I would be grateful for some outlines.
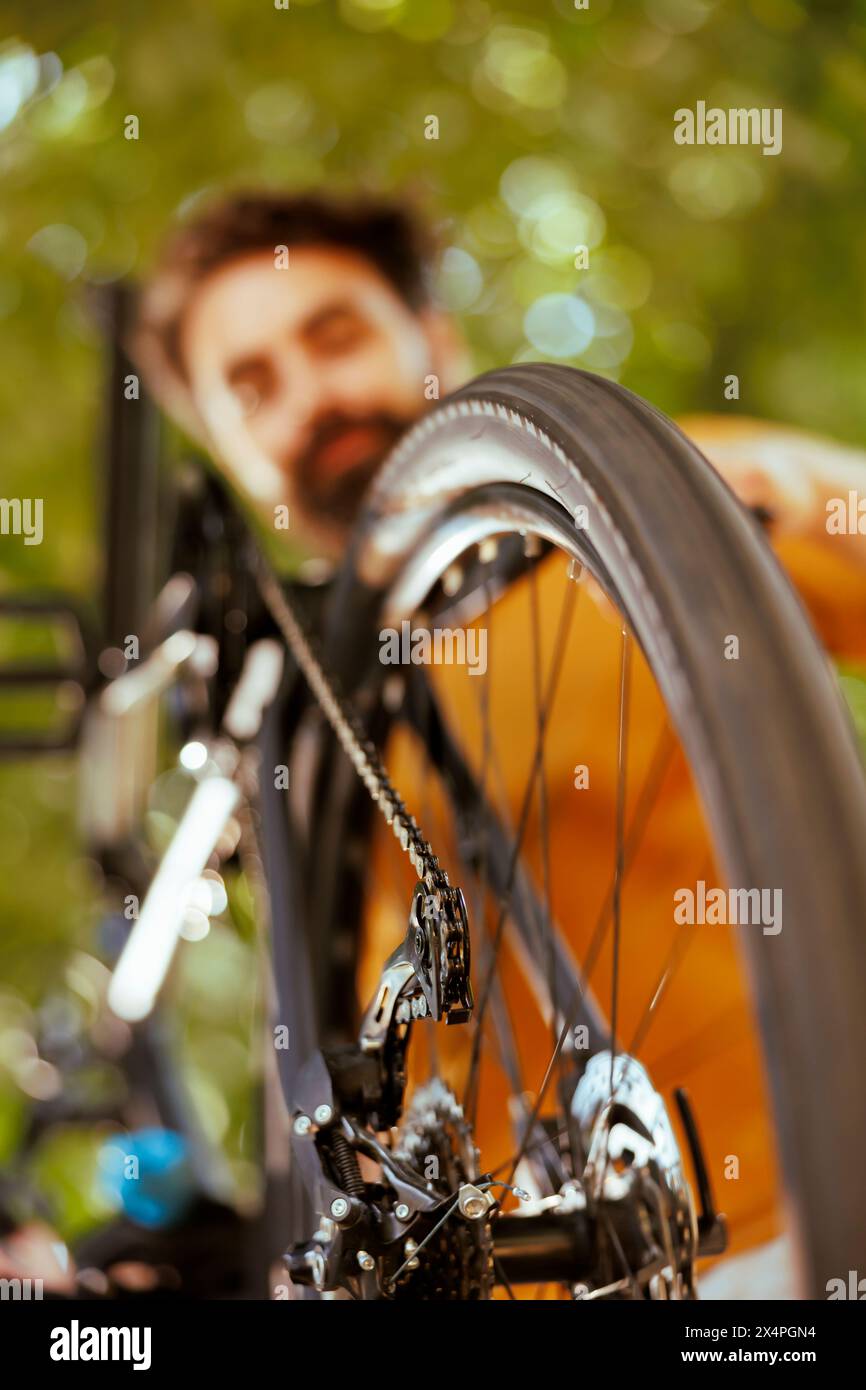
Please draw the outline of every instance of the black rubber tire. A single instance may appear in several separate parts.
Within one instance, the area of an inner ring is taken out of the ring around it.
[[[866,1110],[862,1100],[866,1061],[866,780],[853,729],[828,661],[797,598],[759,527],[695,446],[659,411],[615,383],[568,367],[534,364],[494,371],[476,379],[435,408],[405,436],[380,473],[336,595],[330,650],[345,652],[374,640],[357,614],[371,612],[370,597],[398,574],[458,498],[490,484],[511,483],[551,501],[570,519],[585,505],[589,526],[575,535],[587,564],[605,578],[646,655],[694,773],[718,856],[730,885],[783,889],[783,930],[773,937],[752,926],[740,929],[767,1062],[781,1161],[799,1237],[807,1296],[825,1298],[827,1281],[866,1267]],[[739,637],[739,660],[723,659],[725,638]]]

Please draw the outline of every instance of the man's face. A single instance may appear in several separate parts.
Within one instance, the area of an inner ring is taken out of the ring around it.
[[[330,556],[338,554],[368,482],[396,440],[427,407],[425,380],[444,371],[442,326],[433,315],[415,315],[377,268],[361,255],[335,247],[290,247],[288,269],[277,269],[271,251],[231,259],[209,275],[195,291],[182,322],[181,347],[194,401],[221,459],[238,484],[263,509],[287,503],[290,514],[290,532]],[[449,379],[440,386],[443,393],[453,384]]]

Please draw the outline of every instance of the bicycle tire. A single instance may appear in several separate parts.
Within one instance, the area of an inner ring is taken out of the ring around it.
[[[866,1063],[866,855],[866,781],[854,732],[827,660],[802,606],[758,526],[700,452],[661,412],[614,382],[563,366],[532,363],[486,373],[443,401],[410,430],[390,456],[377,479],[335,592],[328,650],[341,656],[345,683],[357,676],[359,652],[371,647],[370,616],[419,556],[433,556],[447,518],[495,488],[508,488],[511,503],[544,512],[616,600],[645,654],[691,767],[714,843],[729,883],[781,887],[785,927],[776,938],[740,929],[768,1071],[780,1157],[802,1257],[804,1292],[824,1298],[827,1281],[859,1267],[866,1254],[866,1109],[856,1099]],[[722,660],[723,641],[731,634],[739,636],[739,660]],[[574,527],[579,508],[586,508],[587,526]]]

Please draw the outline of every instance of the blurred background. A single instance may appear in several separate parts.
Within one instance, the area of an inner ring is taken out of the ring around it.
[[[68,0],[61,8],[5,3],[0,28],[0,383],[4,495],[44,497],[47,536],[41,546],[4,546],[0,558],[2,592],[59,589],[94,607],[103,563],[98,454],[104,434],[105,345],[91,289],[144,274],[168,225],[208,191],[239,185],[409,191],[435,222],[444,249],[436,270],[437,295],[462,320],[478,371],[515,361],[556,359],[615,377],[670,414],[728,411],[791,423],[860,445],[866,443],[864,292],[866,281],[866,3],[837,0],[811,5],[791,0],[593,0],[582,10],[568,0],[291,0],[290,9],[248,0]],[[33,1101],[50,1102],[63,1083],[42,1039],[69,1040],[100,1028],[99,873],[76,844],[74,759],[66,756],[0,763],[0,1166],[19,1152]],[[248,905],[236,884],[230,914],[216,915],[185,976],[185,1066],[210,1138],[221,1146],[237,1194],[254,1191],[255,1138],[249,1132],[250,1039],[258,1008]],[[49,1127],[26,1160],[65,1238],[86,1230],[110,1208],[93,1161],[104,1127],[57,1124]],[[700,97],[709,105],[784,109],[784,156],[775,159],[750,148],[679,149],[673,142],[673,112]],[[81,1057],[75,1076],[82,1095],[109,1096],[126,1083],[103,1036],[98,1064]],[[866,685],[851,671],[845,683],[856,714],[866,725]],[[739,376],[740,401],[725,401],[724,378]],[[138,139],[123,136],[129,116],[138,117]],[[586,269],[574,263],[580,246],[590,253]]]

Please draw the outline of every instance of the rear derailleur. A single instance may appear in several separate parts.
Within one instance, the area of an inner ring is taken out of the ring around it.
[[[426,1018],[451,1024],[467,1022],[472,1014],[469,932],[465,905],[460,888],[441,887],[432,892],[420,881],[414,890],[406,937],[385,964],[377,992],[364,1017],[357,1046],[313,1052],[300,1072],[292,1121],[292,1155],[320,1223],[312,1239],[289,1250],[285,1259],[292,1282],[325,1291],[343,1289],[361,1299],[392,1298],[408,1285],[419,1266],[418,1248],[435,1234],[442,1219],[480,1223],[496,1203],[482,1180],[472,1181],[475,1156],[462,1115],[450,1094],[451,1116],[436,1112],[437,1130],[450,1120],[454,1129],[451,1154],[433,1154],[428,1177],[398,1148],[387,1147],[375,1136],[396,1126],[402,1114],[406,1081],[405,1055],[414,1021]],[[442,1163],[459,1179],[456,1191],[443,1189]],[[374,1180],[363,1177],[358,1155],[368,1160]]]
[[[406,938],[386,962],[376,995],[364,1018],[357,1047],[314,1053],[301,1070],[292,1120],[292,1153],[319,1224],[311,1239],[290,1249],[285,1258],[292,1283],[311,1286],[320,1292],[344,1290],[357,1299],[474,1299],[490,1297],[494,1283],[558,1283],[579,1300],[694,1298],[694,1260],[725,1249],[724,1220],[715,1211],[695,1122],[685,1093],[676,1094],[695,1172],[701,1211],[697,1214],[665,1105],[643,1066],[625,1053],[599,1052],[574,1068],[571,1090],[561,1096],[570,1141],[564,1154],[539,1120],[531,1137],[519,1123],[517,1140],[524,1157],[515,1177],[532,1193],[512,1188],[524,1201],[518,1213],[501,1214],[493,1191],[509,1186],[479,1172],[473,1137],[456,1099],[440,1080],[415,1090],[408,1116],[390,1147],[377,1138],[400,1122],[406,1084],[406,1052],[413,1023],[425,1017],[450,1024],[468,1021],[472,1011],[468,927],[462,894],[451,886],[431,894],[420,881],[415,887]]]

